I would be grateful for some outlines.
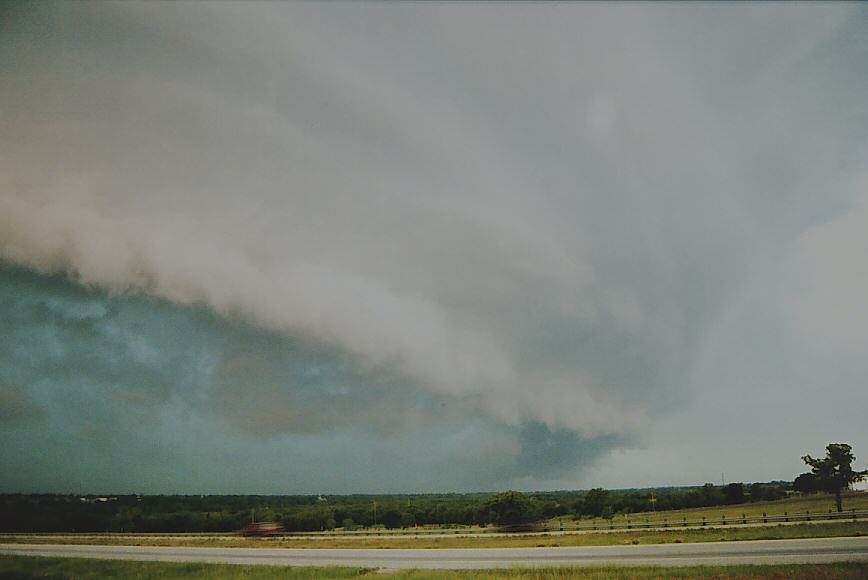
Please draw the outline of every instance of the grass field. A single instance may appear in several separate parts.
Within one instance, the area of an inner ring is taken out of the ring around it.
[[[806,496],[795,496],[779,500],[732,505],[656,512],[647,512],[616,516],[615,523],[623,523],[628,519],[633,522],[642,523],[646,521],[662,523],[663,521],[676,522],[685,518],[689,520],[699,520],[703,517],[708,519],[737,518],[743,515],[750,517],[762,516],[764,513],[770,516],[810,512],[815,513],[827,513],[837,511],[833,494],[813,494]],[[852,492],[844,495],[844,510],[868,511],[868,492]],[[600,519],[595,520],[589,519],[576,520],[571,517],[559,518],[565,525],[580,524],[588,524],[594,521],[601,524],[608,522]],[[556,525],[559,519],[550,520],[550,524]]]
[[[89,535],[77,536],[26,535],[0,536],[0,543],[44,543],[192,547],[294,548],[378,548],[387,549],[410,548],[473,548],[585,546],[751,540],[808,538],[868,535],[868,521],[842,522],[697,529],[639,530],[559,535],[521,535],[502,537],[418,537],[355,539],[351,538],[332,538],[320,540],[308,538],[283,538],[201,537],[186,538],[182,537]]]
[[[71,558],[48,558],[17,556],[0,556],[0,579],[87,580],[117,578],[141,580],[206,578],[210,580],[237,579],[259,580],[282,579],[289,580],[363,578],[374,579],[378,578],[422,580],[632,580],[674,580],[725,579],[756,580],[762,579],[837,580],[862,580],[868,576],[868,563],[848,563],[817,565],[706,566],[675,568],[651,567],[620,568],[611,566],[571,568],[518,568],[499,570],[448,570],[416,570],[385,572],[375,570],[339,567],[322,568],[185,563],[144,562]]]
[[[195,537],[97,534],[87,535],[0,535],[0,543],[47,543],[197,547],[338,548],[456,548],[581,546],[778,539],[868,535],[868,520],[840,521],[740,527],[732,526],[699,529],[674,527],[666,530],[621,530],[562,535],[518,535],[503,537],[484,535],[473,537],[443,537],[411,536],[395,538],[366,538],[335,536],[325,539],[305,537],[249,538],[227,535]],[[730,518],[758,516],[803,513],[824,513],[834,509],[834,497],[828,494],[807,495],[769,502],[761,502],[719,507],[629,515],[630,521],[639,524],[647,522],[676,524],[685,518],[689,521],[697,521],[705,516],[709,521],[725,516]],[[847,494],[844,505],[847,510],[868,511],[868,493]],[[618,515],[617,523],[623,523],[627,518]],[[605,521],[596,520],[602,527]],[[573,521],[563,520],[567,526]]]

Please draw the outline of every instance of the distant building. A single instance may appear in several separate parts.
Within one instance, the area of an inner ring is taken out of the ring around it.
[[[868,476],[863,476],[861,479],[851,484],[850,488],[854,491],[868,491]]]

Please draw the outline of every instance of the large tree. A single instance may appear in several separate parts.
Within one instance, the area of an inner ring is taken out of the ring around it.
[[[538,517],[530,498],[520,492],[514,491],[508,491],[493,495],[486,500],[482,507],[483,513],[489,515],[490,523],[502,525],[520,524],[532,521]]]
[[[826,458],[814,458],[809,455],[802,456],[803,461],[811,468],[811,472],[800,475],[797,479],[798,487],[834,493],[838,512],[843,512],[842,499],[842,493],[849,485],[863,477],[865,473],[853,471],[851,464],[855,459],[850,445],[841,443],[831,443],[826,448]]]
[[[601,517],[606,509],[611,503],[608,491],[602,488],[593,488],[586,493],[579,505],[579,515],[584,514],[596,517]]]

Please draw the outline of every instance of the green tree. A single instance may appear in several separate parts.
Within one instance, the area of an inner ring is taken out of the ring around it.
[[[812,473],[803,473],[795,478],[793,487],[795,491],[803,493],[812,493],[820,491],[817,484],[817,477]]]
[[[513,491],[508,491],[493,495],[486,500],[483,506],[483,513],[488,513],[491,523],[503,525],[526,523],[534,520],[536,516],[531,499],[521,492]]]
[[[736,504],[745,502],[746,497],[743,483],[730,483],[723,490],[726,504]]]
[[[382,512],[380,520],[384,527],[388,529],[394,529],[401,526],[402,514],[397,508],[391,507]]]
[[[415,507],[408,507],[401,515],[401,521],[400,523],[402,528],[407,528],[411,527],[416,526],[417,522],[417,513]]]
[[[607,506],[611,507],[609,499],[609,492],[602,488],[593,488],[586,493],[581,504],[581,513],[597,517],[602,517]]]
[[[724,495],[722,491],[711,483],[707,483],[700,489],[703,506],[716,506],[724,503]]]
[[[843,512],[842,499],[842,492],[854,482],[859,480],[864,474],[853,470],[851,464],[855,459],[850,445],[841,443],[831,443],[826,448],[826,458],[814,458],[809,455],[802,456],[803,461],[812,468],[810,474],[802,475],[813,475],[813,479],[801,477],[801,487],[810,482],[818,490],[835,494],[836,504],[838,512]]]

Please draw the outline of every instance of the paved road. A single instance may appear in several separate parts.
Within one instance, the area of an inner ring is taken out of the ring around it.
[[[375,568],[489,568],[501,566],[538,566],[614,564],[629,565],[663,565],[670,566],[710,564],[814,563],[840,561],[868,561],[868,537],[815,539],[620,546],[540,548],[386,550],[380,549],[271,549],[106,546],[16,544],[0,544],[0,554],[12,554],[110,559],[217,562],[221,563],[308,566],[336,565]]]

